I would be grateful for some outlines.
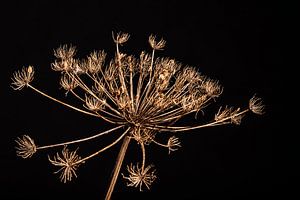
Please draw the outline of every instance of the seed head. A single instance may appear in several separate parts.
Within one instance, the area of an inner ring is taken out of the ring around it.
[[[153,165],[150,165],[148,166],[144,169],[140,168],[137,164],[136,166],[132,164],[129,166],[127,166],[127,169],[129,173],[129,176],[127,177],[122,174],[124,179],[126,179],[130,182],[126,185],[128,186],[139,187],[140,191],[142,191],[142,186],[144,185],[148,188],[146,189],[150,189],[151,184],[154,182],[157,177],[155,174],[155,170],[151,171],[153,167]]]
[[[60,84],[67,92],[72,90],[78,86],[78,85],[74,78],[73,79],[70,75],[66,74],[63,74],[61,77]]]
[[[60,169],[54,173],[58,173],[61,172],[60,179],[63,183],[66,183],[67,181],[71,181],[73,177],[77,178],[76,171],[79,166],[81,158],[76,154],[76,150],[72,152],[68,152],[70,151],[65,146],[62,151],[62,156],[61,156],[57,153],[52,160],[48,155],[48,160],[54,165],[60,167]]]
[[[169,149],[169,154],[173,151],[179,150],[178,149],[178,147],[181,147],[181,144],[178,138],[174,136],[173,136],[169,138],[167,145]]]
[[[124,33],[121,32],[117,33],[116,38],[112,32],[113,39],[116,44],[120,44],[120,45],[128,41],[128,40],[130,36],[128,33]]]
[[[76,52],[76,47],[75,47],[71,45],[65,45],[61,46],[54,51],[54,56],[59,59],[63,60],[67,60],[74,57]]]
[[[264,111],[265,107],[263,103],[261,98],[260,98],[255,95],[249,100],[249,109],[254,113],[260,115],[264,114]]]
[[[156,40],[156,36],[152,35],[150,35],[148,40],[151,47],[156,50],[163,50],[164,46],[165,48],[166,41],[162,39],[158,42]]]
[[[20,90],[24,87],[26,86],[33,80],[34,76],[34,68],[31,66],[27,67],[23,67],[21,71],[18,71],[14,72],[12,80],[13,80],[11,87],[15,90]]]
[[[104,106],[105,102],[105,100],[103,100],[96,98],[92,96],[87,96],[86,94],[86,98],[85,103],[86,103],[85,107],[90,110],[93,111],[97,111],[101,110]]]
[[[28,158],[30,158],[37,150],[37,148],[35,144],[33,139],[32,139],[27,135],[23,135],[22,138],[19,137],[15,140],[18,146],[17,145],[16,150],[17,156],[19,156],[25,159]]]

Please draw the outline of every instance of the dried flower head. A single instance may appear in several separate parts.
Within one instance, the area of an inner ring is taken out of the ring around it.
[[[223,90],[221,86],[219,85],[218,81],[212,80],[213,79],[209,79],[204,82],[202,87],[203,87],[208,95],[212,97],[217,97],[221,94]]]
[[[174,136],[173,136],[169,138],[167,145],[169,150],[169,154],[173,151],[179,150],[178,149],[178,147],[181,147],[181,144],[178,138]]]
[[[31,66],[27,67],[23,67],[21,71],[18,71],[14,72],[12,80],[13,80],[12,84],[11,85],[14,90],[20,90],[24,87],[26,86],[33,80],[34,76],[34,68]]]
[[[64,90],[65,89],[68,92],[74,89],[78,86],[78,84],[73,77],[72,77],[68,74],[64,74],[61,76],[60,83],[60,84]]]
[[[240,112],[240,108],[235,109],[232,107],[225,106],[225,107],[223,110],[221,106],[217,114],[215,114],[215,121],[220,123],[224,121],[225,123],[228,122],[230,122],[227,120],[230,120],[231,123],[238,125],[240,124],[242,119],[244,115],[244,114]]]
[[[261,98],[260,98],[255,95],[249,100],[249,109],[254,113],[260,115],[264,114],[264,111],[265,107],[263,103]]]
[[[61,172],[60,179],[63,183],[66,183],[67,181],[71,181],[73,177],[77,177],[76,172],[77,168],[79,167],[81,158],[76,154],[76,150],[72,152],[69,151],[66,146],[65,146],[62,151],[62,155],[61,157],[58,153],[51,159],[48,155],[48,160],[54,165],[60,167],[60,169],[54,173],[58,173]]]
[[[67,60],[74,57],[76,53],[76,47],[71,45],[62,45],[64,46],[60,46],[58,49],[54,50],[54,55],[55,57],[63,60]]]
[[[244,117],[244,114],[242,113],[240,113],[240,108],[236,108],[238,109],[233,110],[231,114],[231,121],[233,124],[240,125],[243,117]]]
[[[165,48],[166,41],[162,39],[158,42],[156,40],[156,36],[152,35],[150,35],[148,40],[151,47],[156,50],[163,50],[164,46]]]
[[[92,74],[96,74],[100,72],[102,70],[104,63],[106,55],[107,54],[103,51],[94,51],[89,55],[87,60],[85,64],[86,69]]]
[[[86,104],[85,107],[90,110],[93,111],[97,111],[101,110],[104,106],[105,104],[105,100],[104,100],[97,98],[93,97],[95,96],[90,96],[86,95],[85,104]]]
[[[122,44],[128,41],[128,40],[130,36],[128,33],[123,33],[121,32],[117,33],[116,38],[112,32],[113,39],[116,44]]]
[[[136,166],[131,163],[131,165],[129,166],[127,166],[127,171],[129,172],[129,176],[127,177],[122,174],[123,178],[128,180],[129,181],[127,185],[127,186],[138,187],[139,187],[139,190],[142,191],[142,186],[145,185],[149,190],[151,185],[155,180],[157,178],[155,174],[155,170],[151,169],[152,167],[153,169],[153,165],[150,165],[148,166],[144,169],[139,167],[138,164]]]
[[[73,106],[47,94],[30,84],[33,78],[34,71],[32,67],[24,68],[19,72],[14,73],[12,86],[15,90],[19,90],[26,86],[47,98],[76,111],[105,121],[115,126],[108,130],[83,138],[55,144],[36,147],[32,139],[27,136],[17,139],[17,155],[26,158],[31,156],[38,150],[84,142],[111,133],[114,140],[100,149],[81,159],[75,151],[71,152],[65,146],[61,154],[57,154],[52,160],[49,156],[49,161],[60,168],[56,173],[61,172],[60,178],[62,182],[66,182],[77,176],[76,171],[79,165],[105,151],[123,140],[116,162],[111,181],[107,192],[106,199],[110,199],[119,174],[129,144],[132,140],[136,141],[141,150],[142,159],[141,166],[131,164],[127,169],[130,175],[122,177],[129,181],[128,186],[139,187],[140,191],[144,185],[149,189],[156,177],[152,164],[146,167],[147,147],[152,144],[168,149],[170,153],[181,147],[179,139],[174,136],[170,137],[167,142],[159,142],[159,136],[164,132],[170,132],[175,133],[207,127],[229,124],[240,124],[243,116],[250,111],[262,115],[264,107],[260,98],[252,97],[249,102],[249,109],[243,109],[230,107],[220,108],[213,120],[197,124],[192,123],[181,126],[173,125],[178,121],[190,114],[197,114],[200,110],[203,114],[205,108],[216,100],[221,94],[223,90],[219,82],[203,75],[194,67],[186,66],[171,58],[162,58],[156,57],[155,50],[162,50],[166,43],[163,39],[157,41],[155,36],[150,35],[148,41],[152,49],[152,54],[142,53],[137,57],[123,53],[120,48],[129,38],[129,33],[117,33],[113,38],[116,48],[115,54],[109,62],[105,61],[106,53],[102,51],[94,51],[85,58],[79,59],[75,57],[76,49],[72,46],[64,45],[54,51],[55,59],[52,65],[52,70],[60,72],[61,76],[60,85],[80,102],[81,107]],[[123,130],[122,134],[117,132]]]
[[[227,106],[223,109],[222,110],[222,106],[221,106],[218,111],[216,115],[215,113],[215,121],[220,121],[224,119],[225,119],[230,116],[232,112],[232,108]]]
[[[16,150],[17,156],[19,156],[25,159],[28,158],[30,158],[37,150],[37,148],[35,144],[33,139],[32,139],[27,135],[23,135],[21,139],[19,136],[16,140],[17,145]]]

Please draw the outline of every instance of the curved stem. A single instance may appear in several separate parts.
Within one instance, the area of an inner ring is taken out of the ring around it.
[[[78,95],[72,90],[70,90],[73,95],[77,98],[83,102],[85,102],[85,100]]]
[[[210,123],[199,125],[198,126],[186,127],[166,126],[155,125],[151,126],[152,125],[146,125],[147,128],[153,130],[166,131],[177,132],[191,130],[207,127],[222,125],[230,123],[231,122],[225,122],[228,120],[236,117],[245,113],[249,111],[249,109],[247,109],[245,110],[240,112],[232,116],[227,117],[222,119],[223,120],[214,121]]]
[[[120,124],[117,122],[115,122],[108,119],[98,114],[91,113],[89,112],[78,108],[66,103],[59,100],[50,96],[43,92],[33,86],[29,84],[28,83],[28,87],[32,89],[38,93],[52,100],[65,106],[82,113],[93,116],[100,118],[108,122],[115,124]]]
[[[158,145],[164,147],[168,148],[169,146],[161,143],[154,140],[151,141]]]
[[[80,112],[85,114],[97,117],[98,117],[100,116],[93,113],[88,112],[81,109],[75,107],[69,104],[63,102],[57,99],[50,96],[39,90],[33,86],[29,84],[28,83],[28,87],[29,87],[38,93],[50,99],[63,105],[72,109]]]
[[[87,160],[93,157],[106,150],[110,148],[119,142],[127,133],[130,129],[129,127],[123,134],[112,143],[96,152],[76,162],[76,164],[78,164]]]
[[[78,143],[90,140],[101,136],[109,133],[118,129],[122,127],[124,127],[124,125],[123,125],[116,127],[100,133],[89,137],[80,139],[67,142],[61,143],[50,145],[43,146],[37,147],[38,151],[39,149],[43,149],[50,148],[60,146],[71,144]]]

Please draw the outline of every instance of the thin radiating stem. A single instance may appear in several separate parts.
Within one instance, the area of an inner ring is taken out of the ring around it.
[[[91,113],[84,110],[78,108],[66,103],[61,101],[46,94],[33,86],[29,84],[28,83],[28,87],[32,89],[38,93],[50,99],[63,105],[72,109],[88,115],[94,116],[100,118],[101,118],[106,121],[114,124],[120,124],[122,123],[112,121],[98,114]]]
[[[140,97],[139,108],[138,107],[138,112],[141,113],[145,103],[147,102],[148,93],[150,92],[151,84],[153,81],[153,77],[152,77],[154,69],[153,65],[154,63],[155,49],[153,49],[151,58],[151,62],[149,74],[148,81]]]
[[[140,101],[140,96],[143,83],[144,77],[144,72],[142,68],[143,68],[143,64],[144,63],[140,62],[140,71],[139,76],[138,83],[136,91],[136,111],[138,110]]]
[[[131,69],[130,72],[130,94],[131,100],[132,112],[135,112],[134,102],[133,87],[133,74],[132,70],[134,69]]]
[[[157,140],[153,140],[151,141],[158,145],[163,147],[167,147],[165,148],[170,147],[168,145],[164,144],[161,143],[156,141]]]
[[[167,126],[155,125],[151,125],[147,124],[146,127],[149,129],[154,130],[165,131],[178,132],[190,130],[198,129],[202,128],[215,126],[227,124],[231,123],[232,122],[227,122],[227,120],[237,117],[249,111],[249,109],[247,109],[245,110],[240,112],[234,115],[224,118],[221,120],[216,121],[209,123],[196,126],[189,127],[185,126],[181,127],[173,126]]]
[[[86,101],[82,98],[72,90],[69,91],[77,98],[83,102],[84,102]]]
[[[33,86],[29,84],[28,83],[28,87],[32,89],[38,93],[50,99],[63,105],[72,109],[80,112],[85,114],[97,117],[101,117],[96,114],[88,112],[84,110],[78,108],[66,103],[59,100],[50,96],[43,92]]]
[[[81,88],[88,93],[98,100],[100,101],[99,97],[96,95],[94,93],[80,78],[81,77],[77,77],[79,76],[75,74],[74,79],[75,77],[75,81],[76,79],[78,83]],[[105,106],[106,106],[114,112],[120,116],[122,116],[117,110],[112,107],[111,107],[109,103],[105,102]],[[109,93],[109,91],[108,93],[104,87],[102,87],[103,90],[108,97],[114,102]],[[88,74],[87,75],[91,78]]]
[[[120,125],[120,126],[113,128],[103,132],[97,134],[92,136],[80,139],[67,142],[60,143],[51,145],[40,146],[36,148],[38,149],[42,149],[51,148],[59,146],[67,145],[71,144],[78,143],[90,140],[101,136],[109,133],[116,130],[122,128],[120,127],[124,127],[124,125]]]
[[[100,112],[104,113],[111,116],[112,117],[118,118],[116,120],[119,120],[123,121],[121,120],[123,119],[119,116],[113,114],[103,109],[101,109]],[[85,100],[78,95],[72,90],[70,90],[73,95],[77,98],[79,99],[83,102],[85,102]],[[111,121],[115,121],[115,120],[115,119],[110,118]],[[98,115],[100,114],[98,112],[94,112]]]
[[[121,55],[119,50],[119,46],[117,42],[116,44],[116,49],[117,55],[118,65],[119,65],[118,67],[119,77],[121,85],[121,86],[124,90],[125,93],[126,91],[126,96],[129,98],[128,90],[125,82],[123,70],[122,71]]]
[[[122,135],[113,142],[105,147],[94,153],[76,162],[78,163],[78,164],[83,162],[97,155],[106,150],[110,148],[116,144],[127,134],[130,129],[129,127]]]
[[[97,79],[89,74],[86,75],[90,78],[96,83],[100,86],[101,86],[101,88],[103,91],[112,102],[116,105],[117,105],[115,98],[112,97],[110,93],[109,93],[105,87],[103,87],[103,86],[100,82],[99,83]],[[107,105],[107,102],[106,105],[110,107],[108,108],[113,108],[109,105]],[[114,111],[115,113],[115,110]]]

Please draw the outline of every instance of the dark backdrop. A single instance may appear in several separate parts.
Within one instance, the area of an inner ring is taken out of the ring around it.
[[[281,193],[287,195],[300,187],[295,181],[298,174],[294,173],[297,151],[296,143],[284,137],[287,133],[284,123],[285,96],[280,93],[285,90],[283,75],[288,66],[284,58],[287,49],[282,48],[283,44],[292,42],[293,33],[288,34],[291,22],[290,17],[294,15],[292,6],[282,5],[273,1],[238,1],[234,2],[222,1],[175,1],[169,2],[148,0],[134,2],[126,1],[20,1],[13,1],[1,6],[1,61],[1,108],[0,199],[51,199],[59,197],[67,198],[103,199],[108,185],[111,173],[120,145],[116,146],[79,168],[79,177],[70,183],[66,184],[61,183],[47,159],[48,154],[53,155],[55,151],[41,151],[27,161],[15,156],[15,138],[25,133],[31,135],[38,144],[47,144],[85,136],[110,127],[107,123],[93,118],[87,117],[54,103],[26,88],[21,91],[15,91],[10,88],[11,76],[13,72],[23,66],[34,65],[36,70],[34,85],[57,98],[68,101],[58,83],[58,74],[51,70],[50,65],[54,58],[52,50],[63,44],[72,44],[78,47],[78,56],[82,57],[96,49],[104,49],[111,57],[114,52],[114,46],[111,36],[111,32],[125,31],[131,34],[130,40],[122,47],[123,51],[138,56],[141,50],[150,50],[147,40],[150,34],[154,34],[167,40],[167,46],[160,56],[168,56],[188,65],[194,66],[205,75],[218,80],[225,87],[221,97],[205,111],[204,117],[211,116],[211,112],[216,112],[219,105],[232,105],[246,107],[249,99],[256,93],[263,98],[266,105],[266,114],[262,116],[251,114],[247,115],[240,126],[217,127],[197,130],[178,135],[182,142],[183,147],[169,156],[167,150],[153,145],[148,148],[148,162],[156,165],[158,178],[150,191],[139,192],[138,189],[126,187],[124,181],[119,178],[112,199],[213,199],[228,198],[251,199],[259,197],[275,197]],[[126,160],[125,165],[141,157],[139,149],[132,142]],[[95,151],[102,142],[98,140],[84,145],[78,150],[85,156],[91,150]],[[186,121],[193,120],[197,122],[193,117],[187,117]]]

